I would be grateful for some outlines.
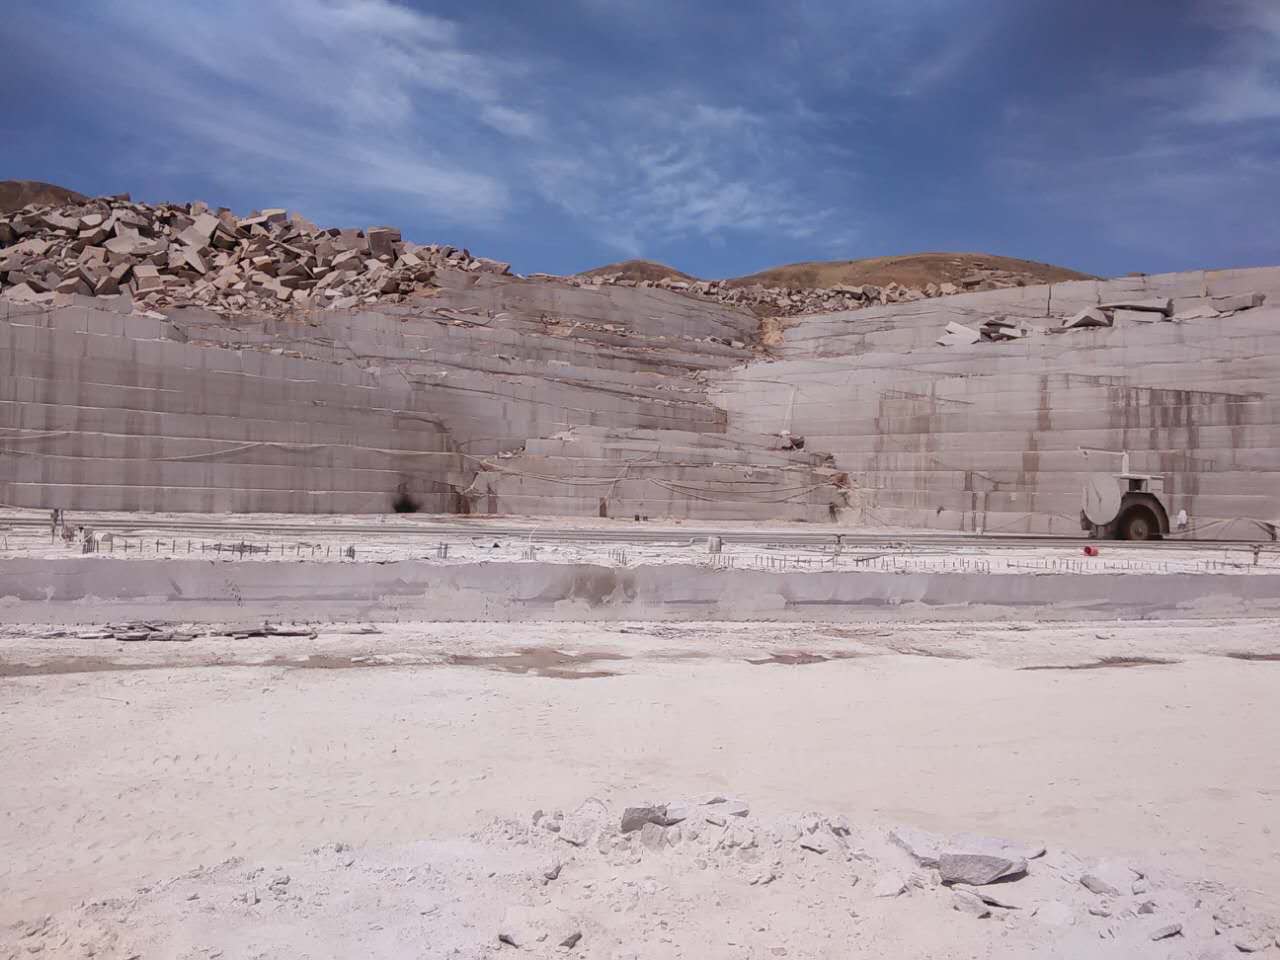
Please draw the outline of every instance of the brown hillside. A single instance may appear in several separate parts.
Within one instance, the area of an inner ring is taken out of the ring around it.
[[[28,180],[0,180],[0,213],[10,213],[21,209],[26,205],[34,203],[51,206],[83,201],[87,197],[74,191],[53,184]]]
[[[656,281],[666,278],[693,282],[699,279],[672,267],[656,262],[638,259],[635,259],[609,264],[578,274],[582,277],[608,276],[617,275],[619,279],[639,281],[647,280]]]
[[[732,287],[759,284],[770,287],[829,288],[838,284],[887,286],[891,281],[908,288],[922,289],[930,283],[960,283],[965,277],[992,271],[1004,271],[1029,283],[1044,283],[1093,278],[1086,274],[1058,266],[1014,258],[974,253],[921,253],[917,254],[846,261],[804,262],[776,267],[747,276],[721,281]]]

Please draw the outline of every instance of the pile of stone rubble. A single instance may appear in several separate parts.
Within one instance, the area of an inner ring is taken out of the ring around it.
[[[671,290],[702,298],[754,308],[761,315],[788,316],[849,310],[872,306],[915,301],[958,294],[1033,285],[1043,282],[1005,270],[976,266],[973,272],[960,279],[958,283],[930,283],[922,289],[907,287],[891,282],[885,286],[840,284],[825,288],[772,287],[759,284],[743,285],[733,282],[710,280],[684,280],[668,277],[657,280],[634,280],[620,273],[562,278],[574,286],[616,286],[649,287]]]
[[[0,293],[15,302],[53,302],[57,294],[96,296],[127,295],[146,310],[196,305],[220,313],[296,313],[325,307],[348,309],[367,303],[396,303],[431,290],[437,268],[509,275],[510,265],[445,245],[421,245],[403,240],[397,227],[378,226],[361,229],[320,228],[300,215],[281,209],[260,210],[243,217],[203,203],[153,205],[133,202],[124,194],[55,206],[31,205],[0,218]],[[843,310],[1035,284],[1034,278],[979,264],[956,283],[930,283],[921,290],[900,285],[837,285],[826,288],[778,287],[722,281],[688,281],[672,277],[638,281],[619,274],[562,277],[537,273],[530,277],[582,287],[616,286],[651,287],[748,308],[761,316],[787,316]]]
[[[510,273],[506,263],[471,256],[465,249],[405,242],[397,228],[321,229],[301,216],[278,209],[261,210],[244,217],[197,202],[183,205],[134,203],[126,194],[53,207],[31,205],[0,219],[0,293],[17,302],[52,302],[59,293],[92,296],[127,295],[147,309],[196,305],[221,313],[287,313],[327,307],[351,308],[363,303],[396,302],[430,290],[437,267],[502,274]]]
[[[1110,327],[1120,323],[1136,322],[1141,323],[1176,322],[1225,316],[1262,306],[1266,296],[1258,292],[1230,296],[1192,298],[1176,303],[1168,298],[1135,299],[1102,304],[1096,308],[1087,308],[1063,320],[1061,326],[1062,330],[1087,327]]]
[[[943,346],[961,346],[986,341],[1006,341],[1023,339],[1036,333],[1061,333],[1076,329],[1113,327],[1119,324],[1140,323],[1181,322],[1230,316],[1262,306],[1265,301],[1265,294],[1253,292],[1229,296],[1182,298],[1176,301],[1169,298],[1132,299],[1107,303],[1084,309],[1046,328],[1034,328],[1022,318],[1007,316],[989,316],[977,327],[950,321],[936,342]]]

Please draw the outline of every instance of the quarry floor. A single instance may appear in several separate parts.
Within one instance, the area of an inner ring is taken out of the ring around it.
[[[0,730],[5,772],[0,779],[0,925],[76,910],[80,932],[100,907],[76,904],[121,895],[238,857],[269,872],[285,863],[297,878],[308,852],[336,842],[377,861],[379,877],[415,861],[415,842],[463,837],[499,816],[526,820],[534,809],[569,811],[591,796],[615,810],[627,804],[717,792],[748,799],[755,814],[822,811],[857,824],[883,823],[1020,838],[1095,856],[1140,857],[1150,868],[1225,884],[1260,902],[1280,900],[1280,697],[1279,622],[1257,619],[1073,624],[653,624],[373,624],[318,628],[317,635],[156,643],[85,639],[46,626],[0,625]],[[95,927],[98,956],[128,955],[104,920]],[[935,956],[972,956],[969,944],[937,941]],[[704,956],[779,956],[783,953],[725,948]],[[384,951],[374,940],[362,944],[367,956],[446,954]],[[637,956],[678,956],[669,935],[663,947]],[[269,955],[304,955],[296,946]]]

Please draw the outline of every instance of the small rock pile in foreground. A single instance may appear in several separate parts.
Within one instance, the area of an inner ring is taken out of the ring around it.
[[[52,302],[57,294],[104,296],[126,294],[150,308],[196,305],[221,313],[259,312],[282,313],[323,307],[350,308],[362,303],[395,302],[431,290],[436,268],[447,267],[474,272],[509,273],[509,264],[471,256],[467,251],[439,245],[424,246],[403,241],[397,228],[322,229],[297,214],[270,208],[240,218],[227,209],[212,209],[203,203],[150,205],[132,202],[126,194],[53,207],[32,205],[0,219],[0,294],[16,302]]]
[[[496,958],[590,958],[594,960],[777,958],[987,957],[1212,960],[1273,952],[1277,927],[1241,894],[1209,881],[1186,882],[1122,860],[1089,861],[1040,845],[976,836],[943,836],[910,829],[851,825],[844,817],[819,814],[765,818],[754,816],[746,802],[714,794],[694,800],[629,806],[620,812],[592,799],[570,813],[537,811],[529,818],[495,821],[474,835],[356,851],[341,842],[329,843],[290,863],[247,863],[238,859],[199,869],[133,895],[98,901],[0,930],[0,959],[87,954],[107,960],[136,956],[319,956]]]

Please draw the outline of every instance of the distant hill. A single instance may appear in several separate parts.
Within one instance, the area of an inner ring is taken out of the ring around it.
[[[56,205],[82,201],[88,198],[75,191],[56,185],[38,181],[26,180],[0,180],[0,214],[9,213],[19,210],[29,204]]]
[[[582,277],[617,276],[618,279],[640,281],[646,280],[655,281],[667,278],[692,282],[698,278],[661,263],[638,259],[634,259],[605,265],[577,275]]]
[[[960,286],[965,279],[1003,274],[1027,284],[1058,282],[1068,280],[1093,279],[1090,275],[1055,265],[989,254],[931,252],[925,253],[844,261],[802,262],[775,267],[746,276],[723,279],[722,283],[731,287],[754,285],[808,289],[828,288],[841,284],[887,286],[891,281],[908,288],[923,289],[929,284],[953,283]],[[646,260],[629,260],[599,267],[578,275],[584,277],[617,276],[621,279],[658,281],[665,277],[692,282],[700,279],[666,265]]]
[[[891,281],[910,288],[922,289],[929,284],[953,283],[959,285],[966,277],[1002,271],[1030,283],[1049,283],[1070,280],[1093,279],[1090,275],[1059,266],[1021,259],[978,253],[948,253],[930,252],[924,253],[843,261],[803,262],[781,266],[725,281],[731,286],[745,286],[758,283],[765,286],[803,288],[828,288],[838,284],[887,286]]]

